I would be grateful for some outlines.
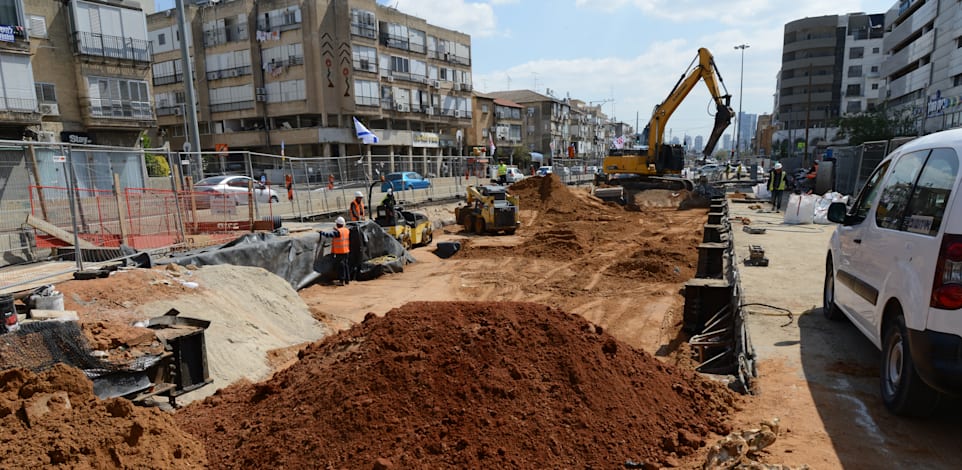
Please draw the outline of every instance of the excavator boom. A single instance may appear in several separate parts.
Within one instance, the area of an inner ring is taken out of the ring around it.
[[[664,135],[668,120],[693,89],[699,81],[704,81],[714,102],[716,110],[714,127],[703,151],[703,155],[711,155],[720,137],[731,123],[733,112],[730,106],[731,95],[726,90],[724,95],[718,85],[724,88],[724,83],[711,54],[706,48],[700,48],[696,57],[689,66],[688,70],[679,79],[665,100],[655,107],[645,132],[648,150],[614,152],[604,159],[603,171],[606,175],[617,174],[636,175],[641,178],[659,177],[679,174],[684,165],[684,153],[680,147],[664,144]]]

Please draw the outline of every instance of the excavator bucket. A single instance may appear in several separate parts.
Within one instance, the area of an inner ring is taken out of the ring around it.
[[[704,148],[703,155],[706,157],[710,156],[714,149],[718,141],[724,132],[731,123],[733,115],[733,111],[729,104],[730,100],[730,96],[726,96],[726,102],[724,106],[718,104],[716,111],[714,128]]]

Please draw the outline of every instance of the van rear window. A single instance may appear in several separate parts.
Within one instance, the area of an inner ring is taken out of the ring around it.
[[[906,209],[903,226],[903,230],[934,236],[938,234],[944,217],[945,210],[955,183],[959,168],[959,161],[954,149],[934,149],[925,164],[919,177]]]

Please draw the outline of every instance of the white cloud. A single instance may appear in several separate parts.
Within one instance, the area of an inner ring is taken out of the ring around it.
[[[795,19],[833,14],[841,14],[863,10],[866,0],[810,0],[795,2],[788,2],[781,0],[729,0],[721,3],[716,0],[575,0],[576,7],[611,12],[628,7],[632,7],[654,17],[663,18],[674,22],[715,21],[723,25],[738,26],[766,25],[773,22],[784,23]],[[885,11],[871,11],[870,13],[881,13]]]
[[[430,24],[462,32],[475,37],[485,37],[499,34],[497,27],[497,19],[491,4],[508,3],[514,0],[496,0],[491,3],[465,1],[467,0],[398,0],[394,2],[379,2],[392,7],[396,4],[399,11],[424,19]]]

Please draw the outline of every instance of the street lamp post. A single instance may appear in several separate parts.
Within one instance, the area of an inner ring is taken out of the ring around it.
[[[742,108],[743,85],[744,63],[744,49],[751,47],[746,44],[741,44],[734,47],[735,50],[741,49],[741,66],[740,75],[739,98],[739,109],[738,116],[736,120],[735,135],[735,145],[733,150],[733,154],[739,151],[739,143],[741,130]]]

